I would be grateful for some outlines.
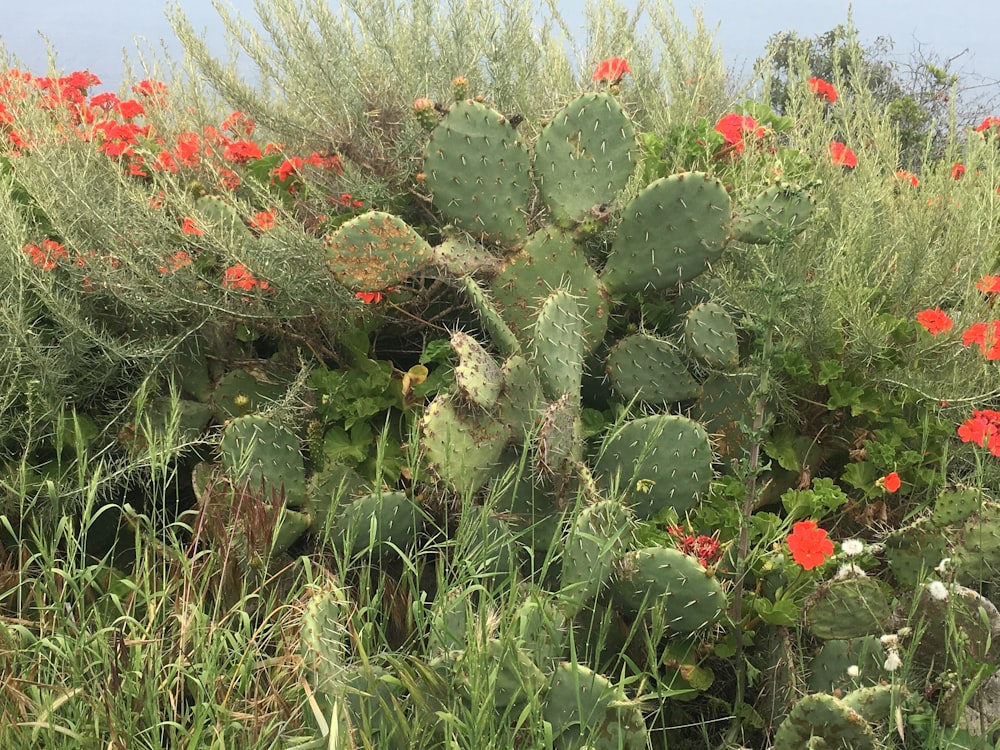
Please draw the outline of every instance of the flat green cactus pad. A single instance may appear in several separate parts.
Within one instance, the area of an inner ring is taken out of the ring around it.
[[[378,211],[371,211],[347,221],[325,239],[327,265],[335,278],[352,292],[367,292],[384,290],[405,280],[419,271],[433,260],[434,255],[432,247],[403,221],[394,215]]]
[[[449,112],[432,132],[425,153],[424,172],[434,205],[452,223],[477,238],[510,246],[518,245],[526,237],[529,193],[531,183],[529,154],[518,133],[501,114],[475,101],[467,100],[454,103]]]
[[[672,289],[702,274],[712,262],[721,256],[728,236],[731,216],[731,201],[720,180],[702,173],[689,172],[658,179],[642,190],[626,207],[601,278],[613,294]]]
[[[605,206],[626,186],[635,168],[635,131],[631,121],[614,97],[607,93],[586,93],[576,98],[555,114],[542,131],[537,141],[533,167],[539,183],[539,191],[557,221],[564,224],[581,222],[589,216],[593,208]]]

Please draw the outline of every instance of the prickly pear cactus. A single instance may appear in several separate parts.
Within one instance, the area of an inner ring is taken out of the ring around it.
[[[528,200],[531,183],[529,153],[519,134],[500,113],[478,102],[466,100],[454,103],[443,119],[433,130],[425,151],[424,176],[435,207],[452,223],[477,238],[509,246],[519,245],[527,235]]]
[[[620,294],[650,290],[660,291],[671,290],[703,273],[722,254],[728,235],[732,210],[729,196],[720,180],[702,173],[690,172],[659,179],[649,184],[627,205],[601,278],[612,294]]]
[[[650,520],[669,507],[682,515],[707,495],[712,477],[712,449],[707,433],[699,423],[680,415],[653,415],[628,422],[606,439],[595,467],[595,473],[601,487],[609,491],[615,488],[639,520]]]
[[[666,624],[677,633],[687,633],[703,629],[718,622],[726,606],[726,598],[719,581],[694,558],[675,549],[659,547],[650,547],[628,553],[616,563],[615,575],[611,586],[616,608],[629,616],[656,610],[663,611]]]
[[[262,416],[248,415],[231,420],[224,429],[220,447],[222,464],[227,473],[236,483],[247,486],[251,492],[261,492],[265,500],[282,499],[288,505],[296,508],[305,502],[306,488],[304,464],[297,436],[290,430]]]
[[[456,385],[463,397],[473,404],[484,409],[490,409],[495,406],[503,385],[502,373],[500,367],[489,353],[472,337],[462,332],[454,332],[451,337],[450,345],[458,358],[454,371]]]
[[[437,396],[427,407],[421,420],[421,444],[430,466],[441,478],[462,493],[477,491],[488,480],[512,434],[509,426],[485,412],[466,408],[451,395],[446,393]]]
[[[430,245],[403,221],[394,215],[378,211],[371,211],[347,221],[325,239],[327,265],[334,277],[352,292],[366,292],[384,290],[399,283],[420,272],[433,259],[433,251]]]
[[[808,629],[814,636],[825,640],[834,639],[847,639],[882,633],[891,616],[892,611],[883,588],[875,579],[862,577],[823,582],[809,598],[803,608],[803,615]]]
[[[673,404],[698,398],[702,392],[702,387],[692,376],[678,353],[677,346],[670,341],[645,333],[637,333],[621,339],[609,352],[606,362],[608,377],[615,392],[627,402],[637,400],[642,403],[654,405]]]
[[[814,744],[809,744],[813,738],[821,738],[824,744],[817,746],[834,750],[873,750],[876,746],[876,736],[871,726],[859,712],[833,696],[824,694],[810,694],[798,700],[789,714],[779,727],[774,738],[774,750],[800,750],[807,747],[818,747]]]
[[[607,93],[586,93],[574,99],[553,116],[541,132],[536,144],[533,166],[540,194],[559,224],[573,227],[592,215],[592,211],[612,202],[620,191],[626,186],[635,168],[636,146],[634,125],[615,98]]]
[[[738,211],[732,227],[733,238],[742,242],[757,244],[763,244],[792,237],[802,232],[811,216],[815,201],[805,190],[795,185],[779,182],[769,187],[753,199],[749,205]]]
[[[705,365],[712,367],[731,367],[739,362],[739,348],[736,330],[731,318],[722,306],[713,302],[703,302],[691,308],[686,315],[684,326],[684,343],[689,352]]]
[[[587,747],[597,750],[642,750],[647,747],[648,735],[638,703],[627,700],[622,690],[603,676],[580,664],[562,662],[551,677],[543,711],[544,719],[552,725],[555,742],[553,747],[562,750]]]
[[[341,552],[353,556],[368,552],[378,553],[387,549],[406,549],[414,545],[422,525],[422,514],[417,506],[405,492],[390,492],[374,493],[356,498],[340,506],[329,535],[332,542]]]
[[[567,292],[558,290],[547,297],[539,311],[533,336],[536,365],[544,393],[551,399],[557,399],[570,394],[574,401],[578,401],[582,381],[584,348],[583,325],[575,298]]]
[[[576,517],[567,535],[562,563],[560,596],[564,599],[568,616],[575,616],[582,606],[598,595],[601,589],[609,585],[614,563],[624,555],[632,533],[633,519],[623,505],[613,500],[604,500],[584,508]]]

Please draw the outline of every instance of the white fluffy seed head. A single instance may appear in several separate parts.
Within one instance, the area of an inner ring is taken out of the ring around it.
[[[894,649],[889,651],[889,652],[883,666],[886,671],[893,672],[901,666],[902,662],[897,650]]]
[[[841,546],[841,550],[844,555],[850,557],[856,556],[862,554],[864,551],[864,544],[861,540],[855,539],[849,539],[842,542]]]
[[[927,590],[934,599],[940,601],[946,601],[949,595],[947,588],[940,580],[934,580],[927,584]]]

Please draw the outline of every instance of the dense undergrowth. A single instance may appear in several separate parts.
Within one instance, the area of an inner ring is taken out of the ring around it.
[[[828,82],[785,58],[782,100],[738,90],[705,28],[685,29],[671,9],[592,7],[584,53],[569,53],[565,25],[520,3],[396,5],[278,1],[259,8],[262,36],[230,18],[230,34],[255,69],[250,82],[206,50],[178,10],[170,14],[191,58],[168,76],[147,74],[116,95],[88,71],[45,77],[11,69],[0,80],[0,228],[3,289],[0,401],[0,745],[54,747],[990,748],[997,741],[1000,535],[1000,119],[928,126],[923,159],[910,130],[903,165],[900,128],[866,83],[863,53],[849,34]]]

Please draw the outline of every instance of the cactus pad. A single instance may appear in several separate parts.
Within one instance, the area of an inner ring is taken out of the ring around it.
[[[642,190],[624,209],[623,217],[602,275],[603,283],[615,294],[653,290],[668,290],[699,276],[722,254],[729,230],[731,207],[729,196],[720,181],[703,173],[691,172],[658,179]]]
[[[247,415],[230,421],[224,431],[220,446],[222,464],[229,476],[237,483],[244,484],[253,492],[262,492],[264,499],[283,498],[288,505],[297,506],[303,504],[306,492],[304,464],[297,437],[289,430],[264,417],[253,415]]]
[[[610,203],[627,184],[635,168],[635,133],[633,124],[614,97],[606,93],[586,93],[576,98],[552,117],[539,136],[535,149],[534,172],[538,180],[540,194],[558,223],[568,225],[581,222],[590,215],[592,208]]]
[[[671,342],[645,333],[637,333],[621,339],[610,352],[607,359],[607,373],[614,390],[624,399],[630,401],[634,399],[647,404],[668,404],[695,399],[701,394],[701,387],[691,375]]]
[[[737,334],[731,318],[722,306],[713,302],[704,302],[693,307],[688,311],[684,325],[684,342],[688,351],[708,367],[729,367],[737,364],[739,357],[739,348]]]
[[[461,492],[472,492],[478,489],[486,482],[511,435],[509,426],[485,413],[463,409],[450,394],[439,394],[427,407],[421,420],[421,445],[430,466],[439,476]]]
[[[712,449],[703,426],[694,421],[680,415],[653,415],[628,422],[605,440],[595,472],[603,486],[609,488],[617,486],[617,490],[640,520],[649,520],[665,509],[672,508],[681,516],[707,495],[712,476]]]
[[[611,586],[616,607],[625,614],[632,615],[647,613],[653,610],[661,610],[667,625],[673,630],[680,633],[694,632],[714,624],[720,619],[727,604],[725,595],[719,581],[700,564],[697,559],[676,549],[660,547],[650,547],[628,553],[617,562],[615,575]]]
[[[352,292],[367,292],[383,290],[410,278],[433,260],[432,247],[403,221],[394,215],[378,211],[371,211],[347,221],[325,239],[327,265],[336,279]]]
[[[745,243],[762,244],[791,237],[803,231],[811,215],[815,203],[810,195],[800,187],[785,183],[776,183],[765,190],[753,199],[749,206],[738,212],[733,224],[732,232],[734,239]]]
[[[474,237],[510,246],[520,244],[527,234],[527,219],[530,182],[530,158],[518,133],[501,114],[477,102],[469,100],[455,103],[432,132],[425,152],[424,171],[434,205],[451,222]]]

